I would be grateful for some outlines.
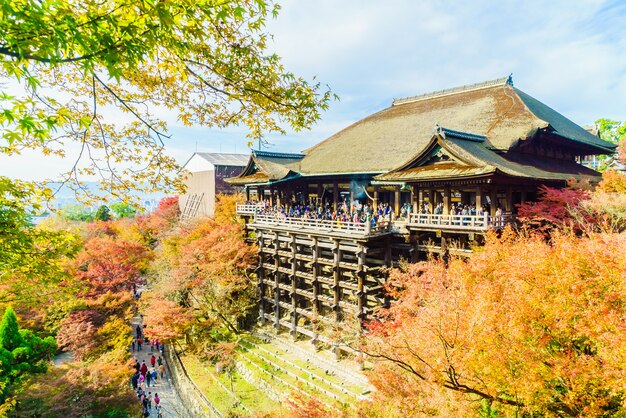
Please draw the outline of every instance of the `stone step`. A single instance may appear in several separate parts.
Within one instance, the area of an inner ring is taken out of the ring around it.
[[[311,348],[305,348],[271,331],[259,327],[253,334],[263,341],[270,342],[278,348],[290,352],[296,353],[301,357],[309,360],[310,363],[354,385],[363,387],[365,392],[373,390],[366,377],[361,373],[347,366],[345,362],[341,362],[325,358],[320,355],[311,344]]]

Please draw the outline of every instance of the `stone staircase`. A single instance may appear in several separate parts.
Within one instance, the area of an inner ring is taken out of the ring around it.
[[[238,348],[239,352],[237,370],[240,375],[275,400],[281,402],[294,392],[298,392],[308,397],[313,397],[329,408],[337,410],[349,408],[360,400],[366,398],[372,390],[365,377],[358,372],[358,368],[325,357],[323,353],[317,353],[312,345],[308,350],[305,342],[300,344],[262,329],[254,333],[244,336],[239,342]]]

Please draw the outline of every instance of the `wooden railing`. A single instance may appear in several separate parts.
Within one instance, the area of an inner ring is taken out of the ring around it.
[[[236,213],[239,215],[253,215],[257,212],[259,208],[257,205],[253,204],[236,204]]]
[[[253,216],[253,222],[258,225],[289,227],[304,230],[361,234],[373,234],[391,231],[396,225],[390,222],[378,223],[374,225],[370,222],[359,222],[331,220],[311,219],[296,217],[289,217],[277,214],[265,214],[261,212],[265,209],[254,204],[236,204],[236,210],[239,215]],[[410,213],[407,222],[401,224],[407,227],[418,227],[448,230],[484,231],[491,229],[500,229],[513,222],[514,216],[510,214],[505,214],[497,216],[483,215],[455,215],[433,214],[420,214]]]
[[[455,215],[433,214],[417,214],[413,213],[409,215],[408,227],[431,227],[437,229],[467,230],[474,231],[485,231],[491,229],[500,229],[513,222],[514,218],[513,215],[507,214],[496,216],[490,216],[489,214],[479,215]]]
[[[335,232],[359,234],[372,234],[386,232],[390,230],[390,223],[372,225],[371,222],[345,222],[337,220],[331,220],[311,219],[279,216],[272,214],[262,214],[256,213],[254,216],[254,224],[285,227],[291,227],[303,230],[330,232]]]

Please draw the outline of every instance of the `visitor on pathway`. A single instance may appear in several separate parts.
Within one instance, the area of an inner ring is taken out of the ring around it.
[[[138,337],[137,340],[137,348],[138,346],[137,350],[139,351],[142,351],[142,345],[143,341],[142,337]]]
[[[151,387],[150,386],[152,379],[152,373],[148,373],[150,372],[146,373],[145,378],[146,383],[147,387]]]
[[[156,363],[156,359],[154,355],[151,355],[150,362],[151,366],[154,367],[155,367]]]
[[[165,375],[165,368],[164,364],[161,364],[159,367],[159,371],[161,379],[163,379]]]
[[[144,377],[144,379],[146,374],[148,370],[147,364],[146,366],[145,361],[146,360],[142,360],[142,362],[140,370],[141,373]]]
[[[159,365],[160,367],[163,363],[162,358],[159,356],[157,360],[158,367]]]
[[[135,390],[136,391],[138,387],[140,374],[139,372],[134,373],[131,378],[131,383],[133,390]]]
[[[153,367],[150,372],[150,373],[152,377],[153,386],[156,386],[157,378],[158,374],[155,368]]]

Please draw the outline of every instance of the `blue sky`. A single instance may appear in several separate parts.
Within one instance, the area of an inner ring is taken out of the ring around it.
[[[309,79],[315,76],[341,97],[322,116],[322,120],[309,131],[282,137],[270,136],[272,150],[293,152],[303,150],[356,121],[389,105],[392,99],[501,77],[513,73],[514,85],[580,124],[589,124],[601,116],[626,121],[626,1],[575,0],[527,1],[373,0],[285,0],[278,18],[270,22],[267,30],[275,36],[271,49],[282,57],[287,68]],[[172,116],[170,126],[172,140],[167,144],[170,152],[182,163],[195,151],[247,152],[247,142],[244,129],[233,128],[227,131],[183,127]],[[28,168],[14,156],[10,160],[0,159],[4,172],[25,178],[36,178],[66,169],[63,162],[39,162],[36,169]]]

